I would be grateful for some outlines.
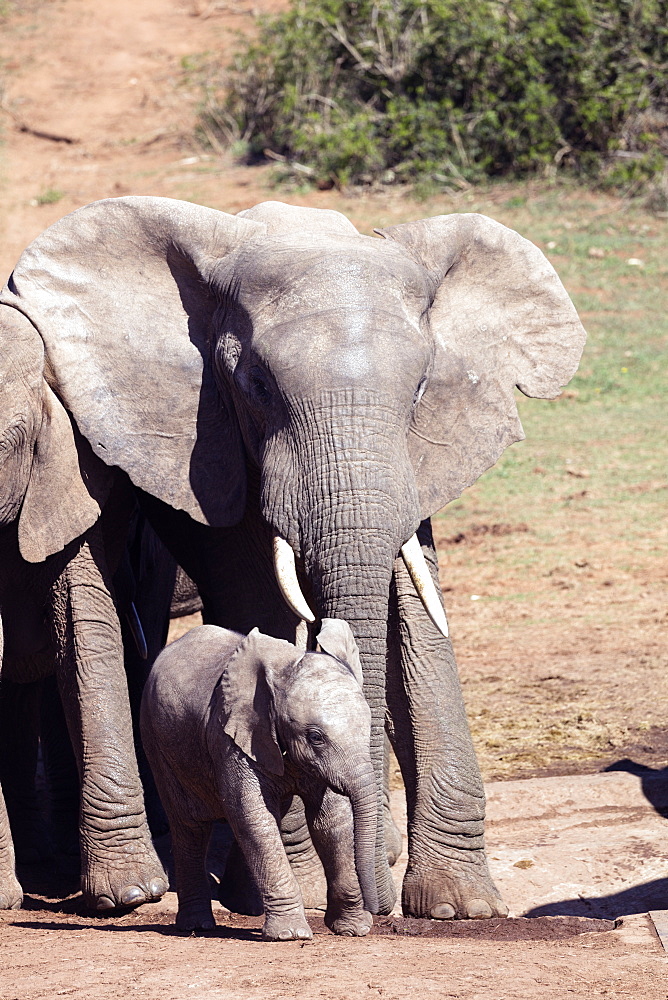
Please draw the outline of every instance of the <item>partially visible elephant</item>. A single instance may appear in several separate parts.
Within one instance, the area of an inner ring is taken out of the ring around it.
[[[409,858],[403,889],[404,912],[422,917],[489,916],[507,912],[489,876],[483,845],[484,794],[470,738],[437,578],[437,562],[428,518],[477,479],[522,432],[514,401],[515,385],[529,396],[554,397],[576,370],[585,337],[576,313],[551,265],[533,244],[480,214],[443,216],[380,230],[381,240],[361,235],[340,213],[265,203],[236,216],[160,198],[122,198],[91,204],[56,223],[26,250],[2,296],[0,310],[26,341],[38,331],[45,348],[44,372],[52,399],[69,411],[95,462],[111,468],[105,489],[125,473],[138,489],[146,515],[201,591],[204,619],[245,634],[256,625],[269,635],[312,646],[314,618],[343,618],[350,622],[361,652],[365,692],[372,714],[372,752],[381,803],[384,727],[388,729],[402,770],[408,798]],[[59,532],[26,501],[17,538],[25,560],[44,559],[78,529],[64,517]],[[375,865],[380,912],[389,912],[394,901],[379,807]],[[88,510],[98,493],[70,506],[63,515]],[[135,795],[131,782],[116,796]]]
[[[36,750],[36,682],[55,672],[81,777],[81,831],[82,887],[87,903],[101,910],[158,898],[167,890],[167,880],[150,838],[134,752],[120,628],[112,578],[122,555],[134,500],[127,478],[113,473],[93,455],[44,377],[44,344],[29,320],[15,309],[2,306],[0,312],[3,369],[0,379],[0,623],[3,636],[1,689],[12,683],[23,686],[33,718],[31,746]],[[14,873],[14,853],[4,801],[0,793],[0,908],[19,907],[23,894]]]
[[[79,779],[55,678],[19,682],[11,681],[6,671],[0,682],[0,783],[5,797],[17,860],[27,865],[56,856],[78,855]],[[166,642],[170,618],[201,610],[201,602],[193,583],[178,566],[137,507],[131,518],[126,544],[112,580],[114,599],[120,623],[135,745],[151,835],[155,837],[167,831],[167,824],[139,738],[139,709],[142,691],[151,666]],[[38,792],[36,783],[40,742],[43,769],[44,787]]]
[[[305,652],[291,644],[253,630],[247,637],[209,624],[194,629],[161,652],[149,676],[142,700],[141,725],[143,741],[169,819],[179,905],[175,924],[183,930],[214,927],[205,859],[214,821],[228,819],[262,897],[265,919],[263,935],[268,941],[311,938],[301,895],[280,838],[280,822],[295,793],[304,801],[308,826],[327,875],[328,895],[325,922],[335,933],[353,936],[367,935],[378,905],[375,882],[376,784],[370,753],[370,712],[363,695],[359,655],[350,629],[343,620],[324,620],[317,638],[319,653]]]

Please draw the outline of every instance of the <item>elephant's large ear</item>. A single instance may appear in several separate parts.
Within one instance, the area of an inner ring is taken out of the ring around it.
[[[91,453],[89,446],[76,432],[67,413],[44,379],[44,347],[38,333],[26,317],[13,308],[0,305],[0,350],[3,360],[0,391],[1,420],[4,426],[16,407],[29,406],[28,426],[32,428],[27,440],[20,434],[14,438],[14,444],[31,450],[24,458],[28,469],[28,477],[22,487],[21,505],[18,514],[18,538],[21,555],[29,562],[39,562],[56,552],[95,523],[111,484],[112,472]]]
[[[276,685],[281,683],[281,672],[300,658],[301,654],[291,643],[264,635],[255,627],[240,644],[230,658],[221,677],[218,688],[221,699],[221,720],[225,731],[246,755],[257,762],[265,770],[281,776],[284,772],[283,757],[276,737],[274,700]]]
[[[88,443],[77,435],[65,410],[48,385],[44,383],[44,397],[41,427],[35,445],[29,483],[19,517],[18,538],[21,555],[29,562],[39,562],[63,548],[95,523],[110,489],[112,478],[111,470],[92,454]]]
[[[317,643],[318,649],[334,657],[348,666],[361,687],[363,683],[362,668],[358,648],[350,626],[345,620],[324,618],[321,624],[321,628],[317,636]]]
[[[430,516],[457,496],[497,460],[506,447],[524,437],[514,398],[515,385],[527,396],[554,398],[576,372],[585,341],[585,332],[570,299],[553,268],[537,247],[508,228],[480,214],[438,216],[377,231],[398,243],[429,272],[437,287],[429,318],[435,342],[434,368],[423,396],[415,412],[409,436],[409,449],[416,473],[422,517]]]
[[[235,523],[241,517],[245,495],[245,476],[241,440],[233,410],[227,410],[215,386],[211,361],[210,330],[217,303],[209,284],[217,262],[244,242],[263,236],[263,225],[195,205],[163,198],[131,197],[101,201],[76,211],[47,230],[25,250],[0,299],[27,315],[45,344],[47,379],[95,452],[106,464],[124,469],[137,486],[202,522],[223,526]]]

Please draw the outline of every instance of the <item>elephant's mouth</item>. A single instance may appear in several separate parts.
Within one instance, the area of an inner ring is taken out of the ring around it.
[[[448,637],[448,625],[445,613],[416,534],[413,534],[410,539],[401,546],[400,552],[418,594],[429,617],[434,625],[444,637]],[[301,619],[308,622],[314,622],[316,618],[301,589],[298,578],[294,551],[289,543],[276,533],[273,539],[274,570],[280,591],[289,608]]]

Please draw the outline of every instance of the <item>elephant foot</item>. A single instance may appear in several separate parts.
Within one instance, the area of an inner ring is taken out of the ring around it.
[[[84,865],[82,876],[82,891],[85,904],[98,912],[121,908],[125,909],[134,908],[146,902],[158,901],[168,889],[168,880],[163,868],[153,848],[133,842],[126,846],[127,853],[121,862],[114,858],[106,861],[98,858],[90,859]]]
[[[447,869],[432,867],[428,870],[413,865],[410,861],[404,878],[402,894],[402,908],[405,916],[439,919],[479,919],[508,916],[508,908],[501,898],[488,870],[486,858],[483,851],[467,852],[467,859],[463,861],[450,858]]]
[[[196,930],[210,930],[215,928],[216,924],[210,904],[207,899],[196,903],[186,904],[179,904],[175,925],[178,930],[186,932],[190,932]]]
[[[304,940],[311,939],[313,935],[302,910],[286,913],[266,914],[262,935],[264,940],[273,941]]]
[[[325,925],[335,934],[342,936],[367,936],[373,924],[373,917],[368,911],[361,909],[346,912],[338,911],[335,916],[329,909],[324,918]]]
[[[23,901],[23,893],[20,885],[13,872],[9,872],[4,876],[0,878],[0,910],[20,909]]]

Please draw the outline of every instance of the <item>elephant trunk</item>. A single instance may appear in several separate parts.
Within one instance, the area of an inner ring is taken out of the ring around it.
[[[367,765],[359,769],[342,783],[342,790],[350,799],[353,813],[355,866],[365,907],[371,913],[375,914],[379,912],[379,896],[376,883],[375,858],[377,819],[377,802],[375,777],[371,761]]]
[[[371,750],[377,799],[375,869],[379,913],[390,913],[395,901],[395,889],[386,859],[382,809],[388,604],[394,562],[402,547],[421,522],[415,481],[406,446],[406,415],[398,412],[396,402],[366,390],[351,389],[322,395],[307,405],[303,400],[289,401],[290,419],[283,430],[266,447],[262,486],[262,505],[265,518],[302,558],[304,572],[310,588],[310,607],[317,617],[342,618],[350,624],[360,652],[365,696],[371,710]],[[299,599],[292,595],[292,607]]]
[[[393,561],[398,547],[397,543],[378,527],[358,532],[355,548],[333,545],[326,550],[320,549],[317,560],[312,563],[315,605],[322,617],[345,619],[351,627],[358,646],[362,666],[364,695],[371,710],[371,727],[370,744],[374,775],[372,786],[375,794],[375,881],[378,891],[378,913],[390,913],[395,901],[395,890],[386,857],[382,809],[384,740],[386,704],[385,690],[388,602]]]

